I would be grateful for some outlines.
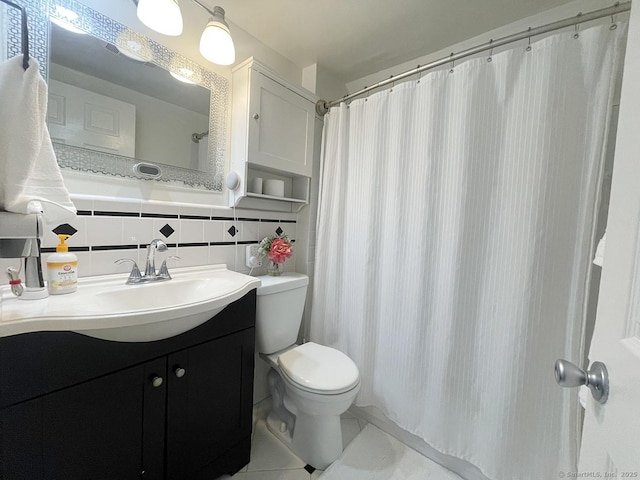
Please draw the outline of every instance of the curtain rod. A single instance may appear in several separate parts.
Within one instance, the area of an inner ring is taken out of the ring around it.
[[[606,17],[629,11],[631,7],[631,1],[623,3],[617,3],[611,7],[601,9],[571,17],[507,36],[473,47],[418,67],[379,82],[338,99],[328,102],[320,99],[316,104],[316,111],[319,115],[323,116],[334,106],[352,99],[370,91],[390,84],[425,71],[448,63],[511,43],[571,26]]]

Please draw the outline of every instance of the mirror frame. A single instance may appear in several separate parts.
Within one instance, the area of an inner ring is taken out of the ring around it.
[[[197,84],[211,91],[210,104],[208,157],[211,174],[185,168],[159,163],[150,158],[141,161],[156,163],[162,170],[161,178],[153,179],[137,174],[133,167],[142,160],[59,144],[54,145],[60,168],[103,175],[133,178],[192,187],[222,194],[226,154],[229,86],[227,79],[205,69],[193,61],[142,35],[147,39],[154,57],[151,62],[168,71],[177,65],[199,72],[201,80]],[[75,0],[16,0],[27,9],[29,28],[30,56],[37,58],[43,78],[48,79],[48,71],[50,32],[49,17],[56,17],[55,4],[72,10],[78,14],[78,19],[73,24],[93,36],[110,43],[115,44],[117,37],[123,30],[131,28]],[[9,35],[7,49],[7,57],[23,54],[20,36],[20,11],[7,7],[8,27]]]

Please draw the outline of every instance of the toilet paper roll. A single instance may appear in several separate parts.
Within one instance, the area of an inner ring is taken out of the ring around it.
[[[252,180],[251,185],[251,190],[250,190],[252,193],[261,194],[263,193],[263,179],[259,177],[256,177]]]
[[[284,181],[282,180],[268,179],[263,181],[263,194],[271,196],[275,196],[284,197]]]

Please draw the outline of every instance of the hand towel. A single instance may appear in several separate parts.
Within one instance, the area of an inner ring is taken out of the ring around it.
[[[46,123],[47,99],[47,86],[39,71],[38,63],[33,57],[29,61],[30,67],[25,71],[22,66],[22,56],[18,55],[0,64],[0,208],[14,213],[41,213],[46,224],[59,224],[74,218],[76,211],[62,178]]]

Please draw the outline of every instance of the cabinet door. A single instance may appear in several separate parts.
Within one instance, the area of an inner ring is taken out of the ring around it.
[[[170,355],[168,359],[167,442],[167,480],[195,480],[216,478],[220,474],[235,472],[249,462],[252,419],[252,400],[254,357],[254,328],[220,338]]]
[[[141,422],[145,392],[145,365],[132,368],[12,406],[0,410],[0,449],[1,455],[0,476],[1,480],[140,480],[143,469],[143,430]]]
[[[249,165],[254,164],[295,174],[310,177],[312,173],[312,164],[315,108],[312,102],[256,71],[251,71],[251,79],[249,116],[248,157]]]

